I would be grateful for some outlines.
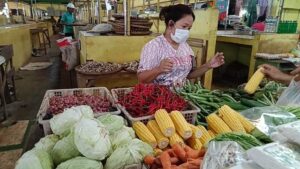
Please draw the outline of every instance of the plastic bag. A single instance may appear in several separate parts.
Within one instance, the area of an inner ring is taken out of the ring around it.
[[[299,160],[300,156],[299,152],[295,151],[295,150],[281,144],[277,143],[272,143],[262,146],[253,148],[247,151],[247,154],[249,158],[259,165],[265,169],[299,169],[300,167],[300,162]]]
[[[292,105],[290,106],[296,105],[300,106],[300,81],[297,82],[293,80],[292,81],[289,86],[282,94],[278,100],[276,104],[281,106]]]
[[[275,106],[269,106],[267,107],[255,107],[241,112],[242,115],[248,119],[262,132],[268,136],[272,133],[276,131],[276,126],[289,123],[294,121],[298,121],[295,115]]]
[[[60,49],[62,53],[62,61],[66,63],[65,69],[69,71],[70,70],[72,70],[75,66],[79,65],[79,58],[77,52],[77,50],[78,42],[73,42],[69,45],[64,47],[61,47]]]
[[[201,169],[222,169],[235,166],[241,163],[246,160],[246,156],[244,151],[242,147],[237,143],[232,141],[220,141],[222,142],[211,141],[208,146],[208,149],[204,157],[202,164]]]
[[[277,128],[278,132],[288,139],[288,141],[290,141],[296,143],[300,145],[300,120],[290,123],[278,126]]]

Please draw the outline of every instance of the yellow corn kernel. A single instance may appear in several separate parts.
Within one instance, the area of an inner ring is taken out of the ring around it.
[[[168,113],[165,109],[161,109],[156,111],[154,117],[155,115],[155,119],[160,129],[164,136],[169,137],[173,136],[173,135],[175,132],[175,127]]]
[[[235,112],[236,115],[239,120],[243,126],[247,133],[253,132],[252,131],[254,128],[255,130],[255,126],[247,119],[238,112]]]
[[[146,126],[145,124],[139,121],[138,122],[134,122],[133,124],[133,128],[138,137],[143,141],[149,144],[154,148],[157,146],[157,142],[154,136],[153,135]]]
[[[175,126],[176,131],[182,138],[187,139],[191,137],[193,133],[192,134],[192,130],[189,125],[189,124],[184,117],[181,112],[177,111],[173,111],[169,114]]]
[[[226,133],[228,132],[232,132],[232,131],[227,125],[217,114],[214,113],[210,114],[210,115],[206,117],[206,122],[207,120],[208,126],[209,126],[218,134]]]
[[[265,76],[264,73],[262,73],[263,68],[259,68],[253,75],[247,83],[245,87],[244,88],[245,92],[247,92],[249,94],[253,94],[257,89],[259,85]]]
[[[208,132],[213,139],[215,136],[216,136],[214,132],[212,130],[208,130]]]
[[[172,146],[177,143],[182,144],[180,145],[184,145],[184,141],[180,136],[179,134],[175,133],[174,132],[173,136],[172,136],[169,138],[170,142],[171,147]]]
[[[198,125],[197,127],[201,130],[202,134],[202,135],[199,140],[200,140],[203,145],[204,145],[212,139],[212,138],[204,126]]]
[[[191,124],[189,124],[189,125],[192,130],[193,134],[192,133],[192,138],[198,139],[201,138],[202,134],[201,130],[197,127]]]
[[[159,128],[159,127],[156,121],[154,120],[150,120],[149,122],[148,120],[147,127],[152,134],[153,134],[157,141],[158,145],[159,148],[162,149],[166,148],[169,144],[169,139],[163,135]]]
[[[200,150],[202,148],[202,144],[200,140],[201,139],[189,138],[187,141],[188,145],[193,149],[196,150]]]
[[[229,126],[232,131],[237,132],[241,132],[246,133],[246,132],[242,124],[236,115],[236,114],[235,110],[231,109],[229,106],[225,105],[224,105],[217,111],[219,111],[219,115],[224,122]]]

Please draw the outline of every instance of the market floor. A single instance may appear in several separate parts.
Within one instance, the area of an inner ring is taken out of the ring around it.
[[[25,151],[32,148],[35,142],[37,142],[43,135],[43,131],[40,127],[35,120],[42,101],[45,93],[48,89],[65,88],[67,83],[64,78],[64,74],[60,57],[60,51],[56,45],[55,41],[58,37],[54,36],[52,39],[52,45],[48,52],[46,56],[36,57],[31,58],[30,62],[45,62],[49,61],[53,64],[51,66],[45,69],[32,71],[18,71],[16,75],[16,81],[17,97],[18,101],[8,105],[8,111],[13,115],[9,118],[19,121],[24,120],[30,120],[34,122],[30,125],[23,147]]]

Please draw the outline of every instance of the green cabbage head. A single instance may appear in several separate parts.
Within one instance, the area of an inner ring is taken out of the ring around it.
[[[105,165],[105,169],[123,169],[125,166],[134,164],[138,164],[142,161],[145,156],[149,154],[153,154],[153,150],[151,146],[149,144],[145,143],[138,139],[133,139],[131,142],[124,146],[117,148],[111,155],[107,160]]]
[[[55,145],[59,140],[59,137],[57,135],[51,134],[52,135],[47,135],[47,136],[39,140],[39,142],[35,144],[35,149],[40,149],[44,150],[49,153],[51,153],[52,150]]]
[[[124,125],[124,120],[121,116],[115,115],[107,114],[102,116],[101,116],[97,118],[107,129],[109,132],[111,134],[121,129]]]
[[[17,161],[15,169],[53,169],[54,165],[50,155],[45,150],[37,149],[33,149],[23,154],[21,158]]]
[[[92,109],[88,106],[77,106],[71,108],[65,109],[63,113],[56,115],[51,119],[50,120],[50,127],[54,134],[61,136],[67,136],[70,132],[74,125],[83,118],[93,118],[94,116]]]
[[[103,166],[101,162],[94,160],[89,159],[85,157],[78,157],[71,159],[62,163],[59,165],[58,165],[56,169],[103,169]]]
[[[111,144],[108,131],[101,122],[95,119],[84,119],[86,118],[82,119],[75,125],[74,130],[74,141],[77,148],[84,156],[90,159],[98,160],[102,160],[106,158],[109,153],[111,149]]]
[[[80,153],[77,149],[74,143],[74,136],[73,132],[66,137],[65,137],[57,142],[53,148],[51,155],[53,159],[55,165],[61,164],[60,163],[68,160],[71,159],[80,155]]]

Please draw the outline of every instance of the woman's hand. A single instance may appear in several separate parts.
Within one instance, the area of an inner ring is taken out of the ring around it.
[[[159,72],[162,73],[166,73],[171,72],[173,67],[173,63],[172,60],[171,60],[167,58],[168,59],[163,59],[160,63],[160,65],[158,67]]]
[[[274,80],[282,83],[289,84],[293,77],[293,76],[286,74],[282,72],[277,68],[273,66],[266,64],[262,64],[264,65],[259,66],[265,68],[261,71],[266,75],[266,77],[272,80]]]
[[[296,82],[300,81],[300,67],[299,67],[290,73],[294,76],[296,76],[295,79]]]
[[[209,60],[208,63],[209,68],[216,68],[224,64],[225,63],[224,58],[224,57],[223,53],[221,53],[217,52],[214,57]]]

